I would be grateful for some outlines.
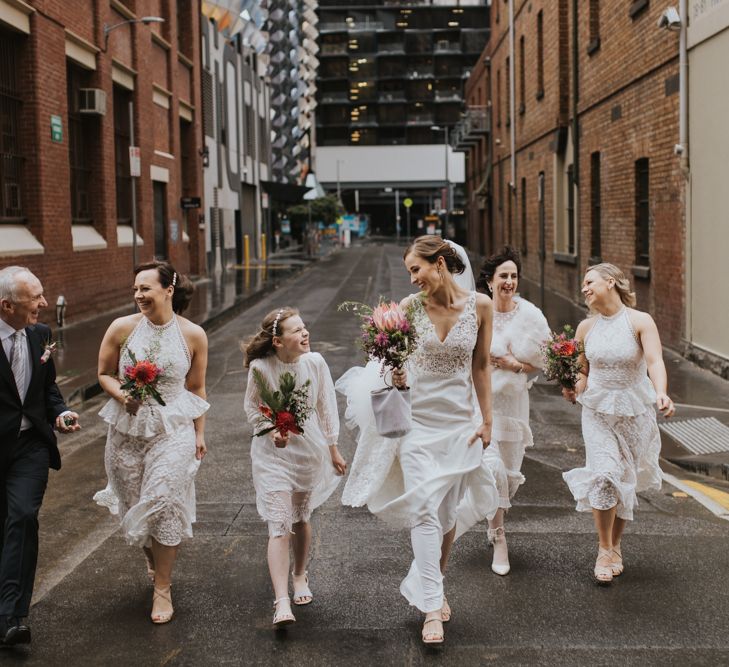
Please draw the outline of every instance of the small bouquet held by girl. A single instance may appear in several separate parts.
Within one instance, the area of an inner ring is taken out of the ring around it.
[[[296,389],[296,378],[289,372],[283,373],[279,378],[278,390],[271,390],[259,369],[253,368],[251,372],[261,400],[259,410],[261,417],[257,425],[261,429],[253,435],[258,438],[275,430],[284,438],[290,433],[297,435],[304,435],[303,424],[310,414],[312,409],[309,403],[309,389],[312,381],[308,379]],[[284,447],[285,443],[280,444],[275,444],[280,447]]]
[[[547,380],[557,380],[562,387],[568,390],[574,390],[581,370],[581,362],[580,358],[584,350],[583,344],[574,338],[574,331],[571,326],[565,325],[561,333],[552,332],[543,347],[544,363],[544,375]]]
[[[144,403],[147,398],[151,397],[162,406],[166,405],[157,387],[160,376],[164,374],[164,369],[154,362],[151,358],[138,360],[131,349],[127,349],[127,353],[133,363],[125,366],[123,379],[119,389],[125,392],[132,398],[140,403]]]
[[[369,360],[380,362],[382,376],[389,369],[394,372],[402,370],[405,363],[417,346],[417,335],[409,309],[404,309],[394,301],[388,302],[382,300],[374,309],[362,303],[346,302],[340,305],[340,309],[351,310],[362,318],[360,343]],[[382,437],[395,438],[403,436],[412,429],[410,388],[399,389],[392,386],[388,386],[371,392],[371,401],[377,431]]]

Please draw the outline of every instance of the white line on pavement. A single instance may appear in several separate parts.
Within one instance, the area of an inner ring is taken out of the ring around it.
[[[720,504],[713,500],[703,493],[689,485],[684,483],[674,476],[662,471],[662,476],[663,480],[689,495],[719,518],[729,521],[729,511]]]

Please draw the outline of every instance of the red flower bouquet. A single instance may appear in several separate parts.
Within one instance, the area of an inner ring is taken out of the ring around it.
[[[129,350],[127,351],[133,364],[125,366],[123,381],[120,388],[138,401],[143,402],[149,397],[153,398],[162,406],[166,405],[162,397],[157,388],[157,384],[160,377],[165,370],[149,359],[137,360],[133,352]]]
[[[253,379],[259,392],[261,402],[259,409],[261,416],[258,425],[261,429],[253,435],[261,436],[276,430],[284,437],[290,433],[297,435],[303,434],[303,424],[311,412],[311,408],[309,404],[309,393],[310,379],[296,389],[296,379],[289,371],[280,376],[278,390],[272,390],[268,385],[259,370],[254,368],[252,372]]]
[[[544,372],[546,380],[557,380],[561,386],[571,390],[575,388],[581,367],[580,357],[584,350],[582,343],[575,340],[574,331],[569,325],[565,325],[561,334],[552,332],[549,338],[544,344],[542,349],[544,360]]]

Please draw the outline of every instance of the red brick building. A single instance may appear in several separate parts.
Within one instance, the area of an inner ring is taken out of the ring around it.
[[[471,113],[487,107],[491,132],[475,132],[467,115],[454,140],[467,154],[469,240],[471,247],[487,254],[507,241],[523,252],[525,286],[536,303],[543,284],[545,298],[573,304],[583,304],[579,291],[584,268],[602,259],[622,266],[635,286],[639,307],[654,314],[664,341],[676,347],[680,342],[684,315],[684,237],[683,178],[674,146],[678,141],[678,34],[656,27],[664,6],[649,0],[600,1],[554,0],[513,0],[513,41],[510,37],[510,0],[493,0],[491,15],[491,40],[467,83],[466,98]]]
[[[42,279],[51,306],[59,295],[65,295],[69,320],[80,319],[129,301],[132,281],[132,214],[136,212],[138,262],[165,256],[183,273],[204,274],[204,232],[198,228],[199,210],[181,208],[181,198],[202,196],[199,1],[161,0],[0,0],[0,241],[0,267],[15,264],[26,265]],[[129,146],[139,146],[139,176],[132,179]],[[164,22],[140,22],[141,17],[163,17]]]

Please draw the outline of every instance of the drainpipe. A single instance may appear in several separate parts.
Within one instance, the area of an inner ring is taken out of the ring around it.
[[[580,145],[578,111],[579,91],[579,48],[578,39],[579,31],[578,0],[572,0],[572,76],[573,82],[572,115],[573,163],[573,186],[576,190],[574,194],[575,209],[574,213],[575,225],[575,254],[577,271],[580,272],[580,248],[581,234],[580,215],[581,211],[580,202],[580,170],[579,166],[580,160]]]
[[[510,58],[509,62],[510,100],[509,98],[511,124],[510,131],[510,143],[511,163],[509,191],[509,196],[513,198],[511,208],[512,213],[509,231],[513,232],[514,221],[518,219],[516,189],[516,154],[515,150],[516,136],[515,82],[515,70],[514,53],[515,49],[514,40],[514,5],[513,0],[509,0],[509,46]],[[509,241],[511,244],[512,240],[510,237]]]
[[[681,168],[685,178],[688,179],[689,175],[688,119],[688,67],[687,44],[687,25],[688,21],[687,0],[680,0],[679,5],[680,21],[679,60],[679,149]]]

